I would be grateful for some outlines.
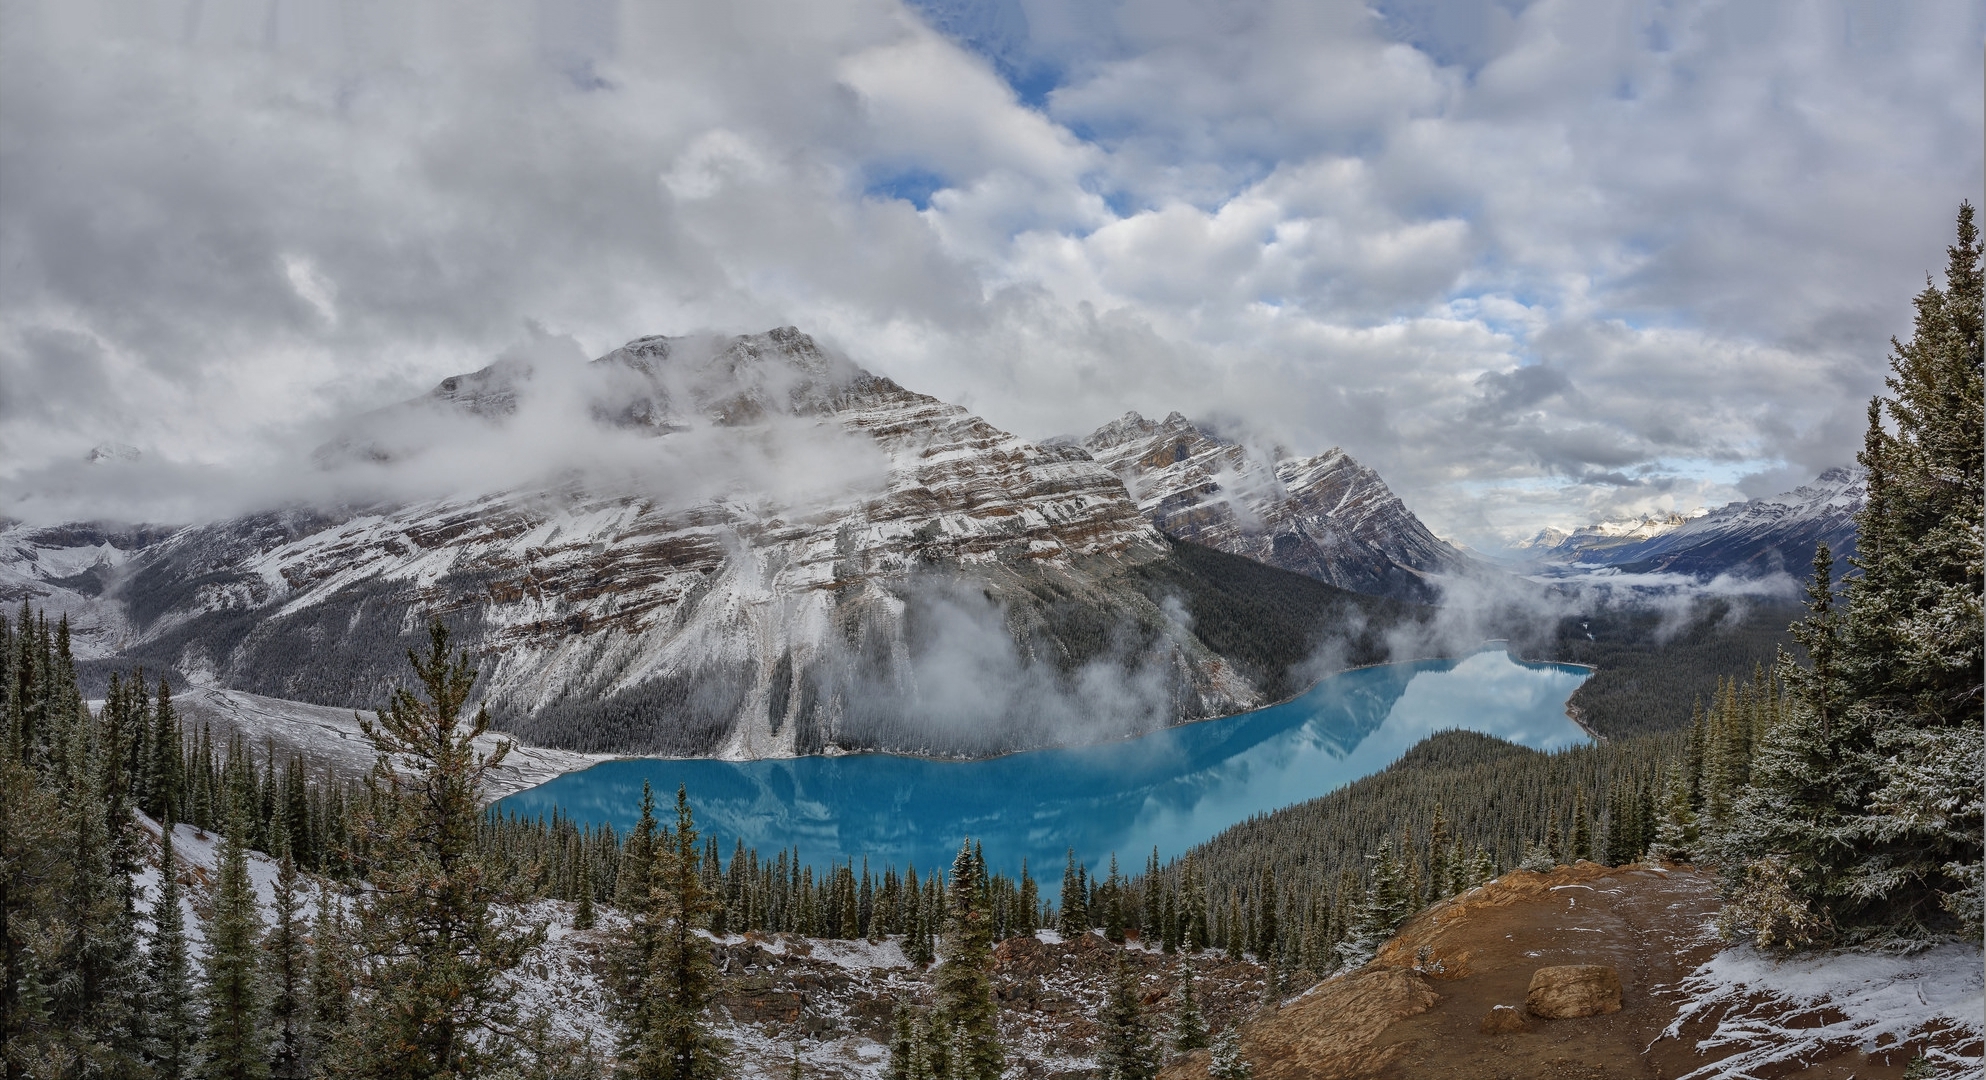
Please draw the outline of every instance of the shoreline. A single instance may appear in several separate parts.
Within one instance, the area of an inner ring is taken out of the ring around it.
[[[1230,719],[1290,704],[1312,693],[1329,680],[1350,673],[1381,668],[1442,661],[1460,662],[1501,645],[1505,656],[1519,664],[1583,669],[1590,675],[1598,671],[1597,666],[1565,661],[1528,659],[1509,650],[1509,639],[1485,639],[1474,651],[1458,656],[1439,655],[1352,666],[1329,672],[1290,696],[1235,712],[1183,721],[1146,731],[1088,743],[1019,748],[981,756],[953,756],[900,751],[868,750],[746,758],[727,758],[702,755],[586,754],[597,759],[580,768],[561,773],[528,787],[508,791],[489,802],[492,806],[503,798],[564,776],[585,772],[598,765],[621,761],[729,761],[734,763],[795,760],[811,757],[887,756],[944,763],[966,763],[992,761],[1021,754],[1055,751],[1077,751],[1127,742],[1198,724]],[[1589,728],[1568,701],[1566,716],[1587,736],[1597,742],[1607,741]],[[491,732],[500,737],[512,740],[519,750],[538,749],[559,753],[582,754],[587,752],[533,746],[503,732]]]

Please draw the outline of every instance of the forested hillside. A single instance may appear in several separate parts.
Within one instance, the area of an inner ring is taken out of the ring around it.
[[[1567,705],[1584,725],[1603,737],[1613,738],[1673,731],[1688,724],[1694,707],[1710,698],[1720,680],[1750,675],[1756,669],[1774,666],[1781,649],[1802,655],[1789,627],[1804,610],[1795,605],[1740,605],[1717,599],[1696,602],[1679,626],[1670,614],[1651,609],[1613,609],[1560,621],[1550,659],[1595,666],[1597,672],[1574,692]]]

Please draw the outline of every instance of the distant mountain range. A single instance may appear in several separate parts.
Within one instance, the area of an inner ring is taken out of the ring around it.
[[[1333,586],[1333,581],[1409,599],[1430,597],[1429,576],[1463,564],[1370,473],[1340,453],[1259,465],[1234,458],[1248,494],[1228,498],[1223,461],[1239,449],[1176,420],[1153,426],[1128,416],[1082,445],[1029,443],[953,406],[867,372],[791,327],[729,339],[640,338],[569,375],[511,360],[444,381],[426,396],[364,416],[315,455],[321,469],[416,471],[493,435],[528,457],[548,431],[546,475],[482,494],[389,501],[332,509],[295,507],[172,530],[0,528],[0,596],[71,615],[78,651],[98,669],[141,663],[240,691],[332,706],[373,706],[405,672],[404,652],[430,613],[441,613],[483,664],[482,689],[501,724],[535,742],[575,749],[743,757],[872,749],[971,755],[1092,740],[1253,708],[1300,690],[1327,638],[1342,664],[1385,659],[1384,631],[1428,609]],[[1157,465],[1161,441],[1180,459]]]
[[[1753,577],[1782,572],[1801,578],[1810,573],[1816,544],[1826,541],[1839,563],[1854,553],[1856,533],[1853,517],[1866,498],[1866,470],[1857,467],[1827,469],[1814,482],[1782,494],[1730,504],[1712,511],[1590,526],[1568,534],[1548,529],[1521,547],[1530,558],[1550,563],[1610,567],[1629,572],[1665,572],[1707,577],[1723,574]]]

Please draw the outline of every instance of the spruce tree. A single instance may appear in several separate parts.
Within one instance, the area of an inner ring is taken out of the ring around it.
[[[887,1080],[920,1080],[917,1060],[916,1020],[912,1009],[904,998],[898,997],[892,1013]]]
[[[1728,843],[1732,865],[1753,880],[1779,880],[1808,907],[1825,940],[1901,945],[1952,932],[1977,938],[1986,909],[1981,868],[1981,805],[1986,802],[1982,725],[1982,536],[1986,526],[1986,449],[1982,449],[1981,249],[1972,206],[1966,202],[1958,211],[1957,244],[1948,249],[1944,288],[1929,283],[1918,296],[1912,338],[1893,345],[1886,396],[1873,399],[1860,462],[1868,469],[1867,498],[1857,517],[1857,552],[1839,610],[1833,595],[1829,553],[1818,551],[1807,619],[1797,630],[1812,666],[1782,658],[1777,671],[1789,693],[1753,764],[1751,785]],[[1779,868],[1768,874],[1752,866],[1764,860]]]
[[[676,827],[662,834],[646,861],[647,888],[626,880],[628,926],[616,935],[611,958],[615,994],[612,1012],[619,1028],[620,1074],[645,1080],[705,1080],[728,1075],[728,1044],[713,1034],[705,1014],[716,989],[716,971],[708,942],[698,933],[721,904],[704,884],[699,868],[697,836],[685,789],[678,789]]]
[[[260,959],[261,920],[248,870],[246,809],[236,805],[229,817],[219,853],[212,915],[204,928],[207,950],[204,964],[205,1030],[200,1046],[201,1076],[207,1080],[258,1080],[269,1076],[268,1042]]]
[[[1104,890],[1103,928],[1106,939],[1121,946],[1126,940],[1123,894],[1124,890],[1115,854],[1111,853],[1109,871]]]
[[[1088,930],[1088,915],[1084,910],[1082,881],[1072,848],[1068,848],[1059,901],[1058,933],[1066,940],[1073,940]]]
[[[1099,1015],[1100,1041],[1097,1058],[1098,1074],[1102,1080],[1151,1080],[1158,1074],[1159,1062],[1134,978],[1123,956],[1119,954],[1113,975],[1110,992]]]
[[[593,894],[594,890],[589,861],[582,861],[580,867],[577,904],[573,920],[573,929],[578,930],[592,929],[596,923]]]
[[[952,868],[941,965],[937,973],[938,1022],[952,1032],[949,1059],[951,1080],[998,1080],[1005,1064],[998,1036],[997,1013],[990,985],[992,958],[990,919],[982,904],[981,885],[985,870],[968,842],[963,844]]]
[[[179,872],[172,841],[171,826],[162,834],[159,866],[160,892],[151,909],[153,928],[145,964],[150,1002],[147,1029],[150,1044],[147,1052],[156,1080],[178,1080],[191,1075],[192,1053],[197,1033],[193,1011],[194,991],[180,895]]]
[[[1238,1026],[1231,1026],[1213,1038],[1210,1055],[1209,1076],[1214,1080],[1252,1080],[1253,1074],[1252,1066],[1242,1054],[1239,1039],[1240,1032]]]
[[[60,1043],[66,1034],[56,1023],[54,1003],[46,982],[63,974],[58,947],[62,937],[59,897],[67,869],[63,863],[61,815],[56,797],[39,780],[29,762],[33,759],[32,712],[16,696],[15,742],[0,759],[0,861],[5,878],[0,908],[5,981],[1,1000],[0,1055],[8,1076],[27,1076],[45,1070],[44,1063],[66,1057]],[[31,647],[34,633],[24,605],[22,637]],[[17,671],[17,680],[27,684],[31,673]]]
[[[310,1074],[314,1058],[310,1025],[310,954],[307,931],[303,919],[304,887],[288,844],[286,830],[277,829],[277,842],[280,854],[271,925],[263,943],[265,954],[265,981],[269,994],[269,1024],[275,1038],[270,1060],[271,1074],[277,1080],[298,1080]]]
[[[451,658],[445,626],[437,619],[430,624],[427,654],[407,653],[424,694],[396,687],[388,707],[360,725],[378,755],[367,785],[362,840],[371,857],[369,885],[357,904],[359,1006],[350,1025],[355,1041],[343,1063],[356,1074],[405,1080],[479,1074],[492,1070],[518,1053],[515,983],[506,976],[544,939],[544,928],[500,913],[498,903],[513,898],[476,844],[483,817],[480,793],[511,747],[507,740],[486,754],[474,746],[491,722],[481,707],[466,725],[461,718],[477,674],[466,653]]]
[[[1668,862],[1691,862],[1695,857],[1700,841],[1699,827],[1695,813],[1690,804],[1688,783],[1679,770],[1672,773],[1663,814],[1647,854],[1654,860]]]
[[[1171,1042],[1174,1051],[1182,1054],[1208,1045],[1208,1033],[1205,1018],[1195,998],[1193,988],[1193,970],[1190,964],[1182,964],[1182,975],[1175,994],[1177,1002],[1174,1013]]]

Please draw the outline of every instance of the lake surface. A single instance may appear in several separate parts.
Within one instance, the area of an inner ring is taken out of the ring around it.
[[[1017,875],[1023,858],[1053,896],[1068,848],[1099,873],[1114,852],[1127,874],[1141,869],[1155,845],[1165,860],[1251,816],[1314,798],[1387,766],[1428,735],[1453,728],[1482,732],[1545,751],[1588,741],[1564,711],[1568,696],[1590,673],[1575,666],[1519,663],[1497,650],[1458,660],[1431,660],[1354,670],[1333,676],[1294,701],[1237,716],[1176,727],[1139,738],[1089,747],[1032,751],[984,761],[944,761],[876,754],[734,762],[702,759],[635,759],[607,762],[507,797],[496,804],[498,812],[538,817],[558,809],[580,823],[610,823],[623,831],[635,821],[643,779],[654,785],[659,816],[685,784],[701,833],[717,837],[727,860],[736,837],[765,855],[796,845],[804,862],[818,867],[850,859],[923,871],[949,865],[965,835],[979,840],[994,871]]]

